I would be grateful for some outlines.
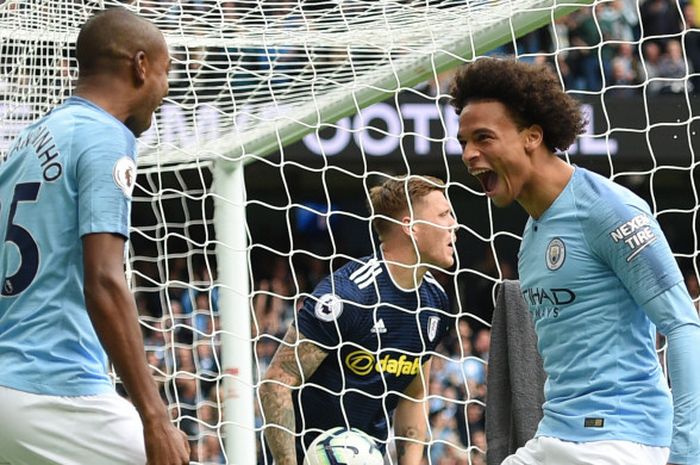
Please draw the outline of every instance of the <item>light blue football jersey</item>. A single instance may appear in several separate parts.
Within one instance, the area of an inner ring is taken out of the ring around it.
[[[643,307],[653,299],[682,282],[682,276],[666,240],[646,203],[630,191],[601,176],[577,167],[570,181],[554,202],[538,220],[530,218],[525,229],[519,255],[519,271],[522,293],[532,314],[546,373],[544,415],[537,432],[537,436],[550,436],[570,441],[626,440],[649,445],[668,447],[671,443],[673,412],[672,399],[655,351],[655,327]],[[671,326],[664,318],[674,318],[672,311],[656,324]]]
[[[33,393],[63,396],[97,395],[114,389],[106,371],[107,358],[90,321],[84,301],[82,236],[91,233],[116,233],[128,238],[131,191],[135,180],[135,137],[121,122],[97,106],[82,98],[72,97],[51,112],[22,131],[0,163],[0,277],[0,385]]]

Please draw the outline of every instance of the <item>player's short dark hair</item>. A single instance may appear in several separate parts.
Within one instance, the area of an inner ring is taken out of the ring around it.
[[[114,71],[124,62],[119,60],[131,59],[134,52],[138,49],[149,50],[156,39],[160,37],[160,32],[151,22],[122,7],[114,7],[97,12],[82,25],[76,41],[76,57],[79,67],[79,76],[86,76],[93,73]]]
[[[451,87],[452,105],[459,115],[467,104],[478,101],[498,101],[507,108],[516,126],[520,129],[536,124],[542,127],[545,146],[552,152],[567,150],[584,129],[586,122],[580,110],[579,102],[564,92],[558,79],[547,65],[530,64],[503,58],[484,58],[462,68],[453,79]]]
[[[386,237],[388,230],[398,224],[385,218],[391,218],[399,222],[401,217],[409,213],[409,199],[412,205],[418,200],[434,191],[445,192],[445,183],[438,178],[431,176],[403,176],[396,178],[391,178],[370,189],[369,208],[373,213],[372,225],[381,240]]]

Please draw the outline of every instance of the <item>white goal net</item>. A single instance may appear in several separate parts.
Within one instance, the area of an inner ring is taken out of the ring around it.
[[[140,173],[134,194],[128,277],[137,300],[149,360],[174,419],[190,438],[194,463],[271,463],[260,443],[266,425],[257,396],[258,384],[297,308],[321,278],[351,259],[377,253],[366,207],[368,189],[388,176],[424,174],[443,178],[459,224],[457,266],[437,276],[450,295],[457,323],[434,357],[428,400],[430,429],[426,450],[427,464],[485,464],[484,418],[490,322],[497,283],[515,276],[517,250],[526,215],[517,207],[495,210],[461,164],[456,115],[447,102],[449,78],[456,67],[487,54],[514,54],[521,60],[550,63],[567,91],[581,100],[589,122],[586,133],[564,154],[567,160],[621,182],[648,200],[666,233],[696,301],[698,297],[698,125],[700,82],[700,30],[695,22],[696,2],[664,0],[629,1],[489,0],[51,0],[0,0],[0,157],[20,129],[69,96],[78,71],[73,49],[79,25],[100,8],[124,6],[155,22],[166,36],[173,60],[169,93],[151,128],[140,140]],[[388,456],[396,464],[390,443]]]

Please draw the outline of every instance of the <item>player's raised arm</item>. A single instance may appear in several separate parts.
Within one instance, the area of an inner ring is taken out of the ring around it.
[[[292,389],[300,386],[304,379],[308,379],[327,356],[327,352],[315,344],[309,341],[291,325],[287,331],[282,343],[277,350],[259,388],[259,393],[266,424],[265,435],[267,444],[277,465],[298,465],[297,460],[294,431],[296,427],[294,408],[292,398]]]
[[[520,286],[535,323],[539,349],[548,378],[545,390],[544,414],[535,436],[504,461],[503,465],[532,463],[531,457],[559,457],[559,463],[613,463],[663,465],[667,463],[700,464],[698,400],[700,383],[697,367],[698,320],[687,297],[675,259],[646,202],[630,190],[583,168],[569,165],[556,153],[565,151],[585,126],[580,104],[562,89],[559,79],[547,67],[505,59],[483,59],[461,70],[453,82],[453,103],[460,116],[459,136],[463,149],[463,160],[470,173],[478,178],[486,195],[499,207],[517,201],[530,216],[523,233],[518,262]],[[669,364],[673,385],[673,403],[656,351],[655,324],[669,339]]]
[[[426,401],[427,387],[429,383],[431,360],[427,360],[423,365],[422,369],[404,392],[405,397],[400,399],[394,414],[394,428],[396,439],[397,456],[399,465],[419,465],[423,457],[424,443],[427,437],[428,423],[428,402]]]
[[[167,410],[160,397],[144,355],[145,351],[137,318],[137,311],[133,297],[127,286],[123,269],[124,237],[115,234],[102,233],[83,235],[84,270],[89,270],[85,273],[84,290],[87,310],[98,337],[122,381],[143,422],[145,443],[149,465],[189,464],[189,447],[185,435],[172,425]]]

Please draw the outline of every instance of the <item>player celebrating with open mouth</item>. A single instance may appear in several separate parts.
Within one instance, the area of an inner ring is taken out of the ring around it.
[[[569,165],[554,153],[568,148],[585,126],[577,102],[562,91],[559,81],[546,67],[498,59],[482,59],[460,71],[453,81],[453,104],[459,115],[459,140],[463,149],[463,160],[471,175],[478,177],[487,196],[499,207],[517,201],[529,214],[519,254],[520,287],[532,314],[546,374],[544,414],[535,437],[504,461],[502,465],[629,465],[700,464],[700,323],[668,243],[647,204],[630,191],[597,174]],[[673,401],[654,348],[656,328],[668,338],[668,365],[673,391]]]

